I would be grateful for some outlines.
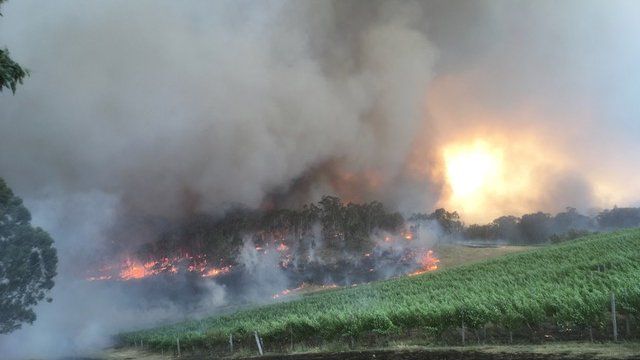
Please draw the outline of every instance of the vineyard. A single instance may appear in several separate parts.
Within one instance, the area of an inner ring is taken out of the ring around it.
[[[635,229],[603,234],[592,235],[564,243],[426,274],[310,294],[295,300],[241,311],[225,316],[215,317],[147,330],[126,333],[119,336],[121,343],[131,345],[141,343],[152,350],[163,351],[175,348],[178,340],[184,349],[208,351],[229,350],[231,338],[237,348],[254,346],[253,337],[258,333],[267,351],[286,351],[300,344],[316,344],[328,342],[342,342],[351,346],[355,344],[375,344],[392,339],[419,338],[426,342],[448,344],[475,341],[518,341],[540,341],[552,336],[568,336],[574,339],[611,339],[611,297],[615,296],[617,321],[623,337],[637,337],[640,320],[640,230]]]

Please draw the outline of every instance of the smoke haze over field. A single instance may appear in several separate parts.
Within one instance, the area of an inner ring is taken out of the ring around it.
[[[155,217],[178,218],[197,212],[218,214],[238,202],[251,207],[278,205],[296,206],[331,193],[353,201],[379,200],[400,212],[429,211],[438,206],[461,211],[465,220],[489,220],[498,215],[538,210],[557,211],[571,205],[583,211],[595,207],[637,204],[639,198],[640,74],[635,68],[640,59],[640,3],[633,1],[334,1],[111,1],[107,2],[11,0],[3,6],[0,21],[0,45],[8,47],[14,59],[32,72],[14,96],[4,91],[0,96],[0,174],[33,212],[34,222],[51,232],[60,253],[60,273],[53,303],[40,305],[38,322],[0,341],[0,351],[49,332],[57,321],[46,314],[70,312],[72,296],[62,296],[63,289],[83,294],[87,289],[71,282],[75,272],[109,249],[147,242],[157,229],[147,221]],[[452,163],[476,146],[499,159],[498,172],[480,194],[457,190],[444,155],[451,154]],[[86,315],[57,326],[59,333],[75,339],[90,326],[96,339],[71,343],[60,352],[88,350],[128,323],[105,319],[103,311],[87,310]],[[37,343],[33,350],[46,353],[60,343]],[[118,309],[129,309],[126,298]],[[252,261],[247,249],[244,260]]]

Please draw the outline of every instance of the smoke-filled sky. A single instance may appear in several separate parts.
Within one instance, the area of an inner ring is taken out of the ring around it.
[[[334,1],[55,1],[11,0],[4,5],[0,22],[0,42],[31,74],[15,94],[0,93],[0,174],[34,212],[34,221],[51,232],[61,253],[61,274],[73,268],[73,261],[112,241],[105,235],[123,214],[178,216],[195,211],[217,213],[238,202],[255,208],[277,200],[292,206],[332,193],[352,201],[379,200],[402,212],[429,212],[438,206],[460,211],[467,222],[488,220],[506,213],[517,215],[534,210],[556,211],[570,205],[584,211],[598,207],[637,204],[640,194],[640,82],[640,4],[636,1]]]
[[[130,211],[167,215],[194,210],[216,211],[233,202],[259,207],[266,195],[290,191],[291,184],[304,183],[303,194],[296,190],[296,200],[313,200],[328,192],[356,200],[380,199],[403,211],[428,211],[442,204],[478,219],[478,204],[496,209],[488,214],[614,205],[635,202],[636,161],[640,84],[634,65],[640,60],[640,6],[634,2],[569,1],[555,2],[474,1],[394,2],[349,1],[289,2],[278,1],[156,2],[9,1],[0,25],[0,40],[32,74],[14,97],[5,92],[0,98],[0,170],[17,193],[30,200],[103,193]],[[453,201],[442,153],[448,146],[471,147],[479,140],[501,155],[504,163],[503,189],[519,184],[512,192],[485,191],[493,200]]]

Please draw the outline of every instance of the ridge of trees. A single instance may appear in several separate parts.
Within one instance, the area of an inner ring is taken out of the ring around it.
[[[281,243],[289,247],[295,247],[297,254],[309,254],[315,250],[322,249],[327,257],[351,256],[370,252],[384,234],[397,235],[408,232],[416,235],[421,226],[437,225],[441,236],[457,240],[494,242],[501,241],[512,244],[529,245],[569,240],[592,232],[605,231],[640,226],[640,208],[620,208],[606,209],[591,217],[581,214],[573,207],[554,215],[542,212],[535,212],[518,217],[510,215],[502,216],[486,224],[465,224],[457,212],[440,208],[430,213],[417,213],[405,218],[400,212],[389,211],[378,201],[363,204],[345,203],[338,197],[325,196],[319,202],[307,204],[298,209],[251,209],[239,207],[227,212],[222,218],[204,214],[190,217],[172,226],[155,241],[142,247],[139,254],[143,258],[150,255],[159,257],[188,252],[213,255],[223,264],[232,261],[240,250],[245,239],[249,236],[258,247],[267,244]]]
[[[552,215],[548,213],[540,212],[525,214],[520,217],[510,216],[502,216],[487,224],[474,224],[465,228],[461,235],[467,239],[490,240],[503,240],[515,244],[538,244],[548,242],[558,242],[575,238],[592,232],[607,231],[640,226],[640,208],[630,207],[615,207],[611,209],[606,209],[591,217],[579,213],[575,208],[567,207],[565,211]]]
[[[245,238],[249,235],[257,247],[270,243],[282,243],[289,247],[294,246],[300,255],[318,249],[336,254],[340,253],[346,255],[370,251],[376,243],[371,234],[378,231],[397,233],[403,230],[405,222],[401,213],[387,211],[382,203],[375,201],[363,204],[345,203],[337,197],[325,196],[317,203],[308,204],[297,210],[287,209],[274,209],[264,210],[239,207],[228,212],[221,218],[203,214],[188,218],[160,236],[159,240],[140,249],[140,255],[152,254],[156,257],[171,255],[188,251],[214,255],[218,258],[223,257],[222,262],[235,258]]]

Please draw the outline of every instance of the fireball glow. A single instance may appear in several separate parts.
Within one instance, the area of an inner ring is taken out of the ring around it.
[[[486,141],[477,140],[471,143],[449,146],[444,149],[443,154],[446,182],[450,190],[449,201],[459,206],[460,210],[467,212],[472,212],[484,203],[489,196],[495,195],[503,189],[504,169],[504,161],[502,152],[500,148],[490,146]]]
[[[446,208],[457,209],[467,221],[490,221],[504,213],[521,214],[533,208],[544,208],[540,200],[545,198],[545,186],[543,174],[553,174],[566,169],[566,163],[554,148],[543,146],[532,136],[510,134],[500,135],[494,134],[490,136],[464,138],[448,143],[442,147],[442,179],[446,185],[444,193],[439,205]]]
[[[503,165],[501,152],[495,149],[491,149],[485,142],[477,141],[470,146],[447,148],[444,153],[447,179],[452,192],[452,197],[464,201],[472,201],[477,196],[490,189],[501,173]]]

